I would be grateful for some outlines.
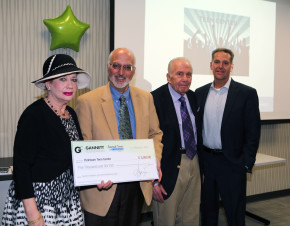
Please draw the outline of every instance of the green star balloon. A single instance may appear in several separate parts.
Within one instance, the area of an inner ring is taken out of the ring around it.
[[[82,22],[77,19],[73,13],[70,6],[68,5],[64,12],[58,17],[50,19],[44,19],[43,21],[46,26],[50,32],[51,34],[51,41],[50,50],[53,50],[59,48],[68,48],[73,49],[73,50],[78,52],[79,51],[79,47],[80,41],[82,37],[85,32],[90,26],[90,25]]]

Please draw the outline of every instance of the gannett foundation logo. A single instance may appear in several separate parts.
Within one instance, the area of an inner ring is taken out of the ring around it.
[[[95,153],[104,152],[105,150],[103,145],[90,145],[82,147],[82,149],[81,150],[85,153]]]
[[[75,147],[75,151],[76,153],[80,153],[81,151],[81,147],[77,147],[79,146]]]

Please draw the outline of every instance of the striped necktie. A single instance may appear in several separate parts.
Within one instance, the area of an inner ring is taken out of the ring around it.
[[[121,95],[120,99],[119,97],[120,102],[119,115],[119,119],[120,135],[120,139],[133,139],[131,127],[130,118],[125,96]]]
[[[182,125],[184,142],[186,151],[186,155],[191,159],[194,157],[197,151],[196,143],[194,135],[194,131],[193,129],[192,122],[189,115],[188,110],[186,106],[185,98],[183,96],[179,98],[179,100],[181,103],[180,109],[182,121]]]

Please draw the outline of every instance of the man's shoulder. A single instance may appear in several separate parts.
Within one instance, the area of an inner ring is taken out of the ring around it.
[[[196,93],[204,92],[204,91],[208,90],[211,84],[212,83],[208,83],[208,84],[202,86],[196,89],[195,92]]]
[[[195,92],[193,90],[189,89],[186,93],[187,96],[195,96]]]
[[[158,96],[162,93],[163,93],[168,90],[168,84],[165,84],[163,85],[151,92],[151,93],[153,96],[154,98],[154,96]]]
[[[236,86],[242,89],[249,90],[254,90],[256,89],[252,87],[242,83],[232,80],[232,85]]]
[[[97,88],[96,88],[88,92],[83,94],[78,97],[78,100],[88,99],[95,98],[102,95],[107,88],[106,86],[102,86]]]
[[[239,82],[233,81],[233,79],[230,86],[230,90],[232,87],[235,91],[236,90],[241,93],[252,94],[256,95],[255,94],[257,93],[256,89],[252,87]]]
[[[129,85],[131,86],[130,87],[131,93],[140,95],[145,96],[151,96],[150,92],[147,91],[134,86]]]

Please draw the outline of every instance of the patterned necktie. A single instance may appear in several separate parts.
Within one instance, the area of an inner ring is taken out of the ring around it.
[[[119,119],[120,135],[121,139],[133,139],[131,127],[130,118],[125,96],[121,95],[120,99],[119,97],[120,102],[119,115]]]
[[[180,109],[182,121],[182,125],[184,142],[186,151],[186,155],[191,159],[194,157],[197,151],[196,144],[194,136],[194,132],[191,120],[186,106],[185,98],[183,96],[179,98],[179,100],[181,103]]]

